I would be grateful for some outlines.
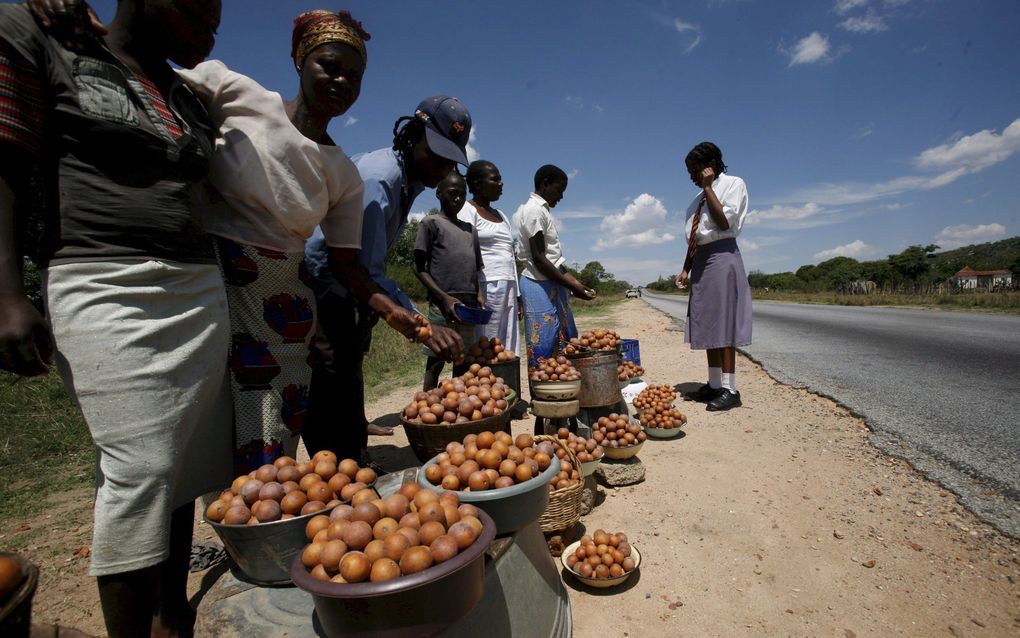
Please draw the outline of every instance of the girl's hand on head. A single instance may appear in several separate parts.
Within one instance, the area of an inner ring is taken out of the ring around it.
[[[700,180],[702,188],[707,188],[711,186],[716,177],[715,170],[711,167],[706,167],[702,169],[699,175]]]
[[[88,32],[100,37],[107,35],[107,30],[89,5],[83,0],[28,0],[27,4],[42,29],[55,37],[69,50],[82,51],[88,40]]]

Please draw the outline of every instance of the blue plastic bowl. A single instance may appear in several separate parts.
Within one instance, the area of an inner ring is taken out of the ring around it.
[[[464,303],[457,303],[454,308],[455,315],[461,322],[469,324],[487,324],[490,320],[493,313],[492,309],[487,307],[483,308],[478,306]]]

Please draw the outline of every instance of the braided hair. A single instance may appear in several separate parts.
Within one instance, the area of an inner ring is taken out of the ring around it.
[[[421,119],[411,116],[402,116],[396,120],[393,129],[393,149],[401,159],[406,160],[411,157],[411,153],[414,146],[422,140],[425,134],[425,124]]]
[[[697,145],[690,151],[686,157],[685,162],[697,166],[710,166],[718,173],[727,172],[727,167],[723,162],[721,151],[714,143],[705,141]]]

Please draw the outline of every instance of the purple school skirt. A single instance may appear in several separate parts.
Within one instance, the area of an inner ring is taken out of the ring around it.
[[[711,349],[727,347],[743,347],[751,344],[752,324],[751,294],[740,252],[735,239],[729,238],[699,246],[691,267],[690,278],[690,292],[687,320],[685,324],[684,339],[694,349]]]

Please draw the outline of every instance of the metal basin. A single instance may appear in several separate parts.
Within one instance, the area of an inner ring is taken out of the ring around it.
[[[496,524],[482,511],[479,517],[483,525],[483,531],[470,547],[450,560],[417,573],[378,583],[369,582],[342,584],[321,581],[312,577],[299,556],[293,559],[290,572],[295,584],[312,595],[316,614],[326,636],[367,636],[393,638],[434,635],[467,614],[482,598],[485,588],[485,551],[496,535]]]
[[[260,585],[283,585],[291,583],[291,563],[308,543],[305,533],[306,524],[313,516],[321,514],[329,515],[335,506],[320,511],[288,519],[254,525],[226,525],[207,520],[205,521],[216,531],[228,553],[248,580]]]
[[[547,507],[549,498],[548,482],[560,471],[560,460],[554,455],[549,467],[537,476],[527,481],[510,487],[479,492],[457,492],[461,503],[469,503],[486,512],[495,522],[498,535],[504,535],[518,530],[537,520]],[[441,487],[433,485],[425,478],[427,467],[437,464],[434,457],[422,467],[418,474],[418,484],[438,492],[443,492]]]
[[[531,393],[534,398],[542,400],[553,401],[559,401],[573,399],[577,397],[583,382],[579,379],[574,381],[531,381]]]

